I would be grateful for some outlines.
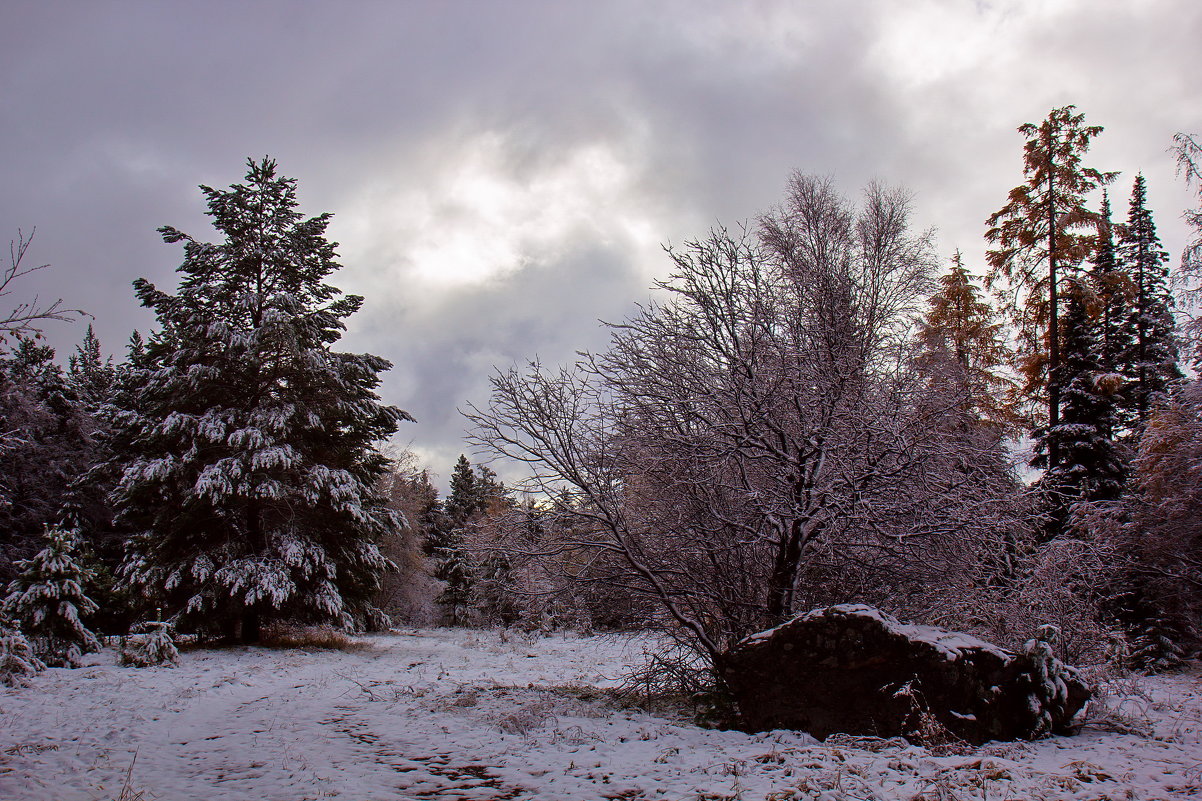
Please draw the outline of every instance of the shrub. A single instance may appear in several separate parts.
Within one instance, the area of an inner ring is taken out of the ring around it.
[[[164,622],[149,622],[141,625],[144,632],[121,638],[118,655],[118,664],[131,667],[174,666],[178,663],[178,653],[168,624]]]

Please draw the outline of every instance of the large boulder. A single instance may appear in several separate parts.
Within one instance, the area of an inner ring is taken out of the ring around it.
[[[1029,739],[1072,730],[1074,718],[1091,696],[1076,671],[1051,656],[1055,629],[1047,626],[1017,654],[971,636],[926,626],[905,624],[869,606],[849,604],[814,610],[773,629],[749,637],[730,649],[717,665],[737,704],[742,722],[749,730],[800,729],[822,739],[833,733],[886,737],[903,736],[921,740],[950,735],[976,745],[991,740]]]

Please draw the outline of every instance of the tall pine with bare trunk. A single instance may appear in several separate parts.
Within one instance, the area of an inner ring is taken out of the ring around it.
[[[1026,123],[1017,129],[1027,139],[1024,148],[1024,182],[1010,191],[1006,205],[988,218],[987,240],[995,246],[987,253],[989,285],[999,290],[1017,327],[1024,356],[1020,365],[1030,399],[1044,403],[1047,413],[1034,415],[1041,436],[1059,424],[1062,389],[1060,382],[1061,348],[1061,280],[1074,275],[1078,266],[1092,252],[1097,215],[1086,206],[1086,194],[1113,181],[1116,175],[1085,166],[1083,160],[1092,139],[1101,133],[1102,127],[1084,125],[1084,118],[1072,105],[1053,109],[1041,124]],[[1060,456],[1055,440],[1048,442],[1047,462],[1058,465]]]

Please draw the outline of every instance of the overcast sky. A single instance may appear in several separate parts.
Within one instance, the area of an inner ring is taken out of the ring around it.
[[[16,289],[88,309],[107,351],[121,353],[132,329],[150,330],[154,321],[136,302],[129,283],[140,276],[172,291],[182,248],[162,243],[154,229],[169,223],[203,239],[212,237],[197,184],[225,186],[242,179],[246,157],[271,155],[298,184],[304,213],[330,212],[344,267],[332,283],[368,298],[339,348],[380,354],[394,363],[382,396],[418,417],[399,436],[444,480],[464,444],[460,407],[485,400],[491,370],[536,356],[554,364],[607,341],[597,319],[620,320],[669,267],[660,245],[702,235],[715,223],[737,224],[779,202],[791,170],[830,175],[850,195],[873,178],[912,189],[918,225],[937,227],[941,255],[960,248],[975,269],[984,263],[984,220],[1022,178],[1020,126],[1070,102],[1105,129],[1090,153],[1092,167],[1123,171],[1113,191],[1123,214],[1132,177],[1142,170],[1165,245],[1176,260],[1187,235],[1179,215],[1192,201],[1166,151],[1176,131],[1202,132],[1202,4],[1194,0],[909,0],[500,2],[96,2],[0,0],[0,161],[4,166],[0,234],[38,228],[29,260],[53,265]],[[46,333],[65,356],[83,334],[83,325],[54,324]]]

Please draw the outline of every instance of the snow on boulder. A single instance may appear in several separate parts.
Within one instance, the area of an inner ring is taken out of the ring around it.
[[[931,627],[904,624],[870,606],[846,604],[811,611],[773,629],[753,635],[728,650],[719,666],[738,706],[742,722],[748,730],[799,729],[823,739],[834,733],[882,737],[903,736],[918,740],[957,738],[975,744],[993,740],[1031,739],[1053,733],[1070,733],[1075,718],[1092,694],[1075,671],[1050,655],[1055,628],[1047,626],[1017,654],[976,638]]]

